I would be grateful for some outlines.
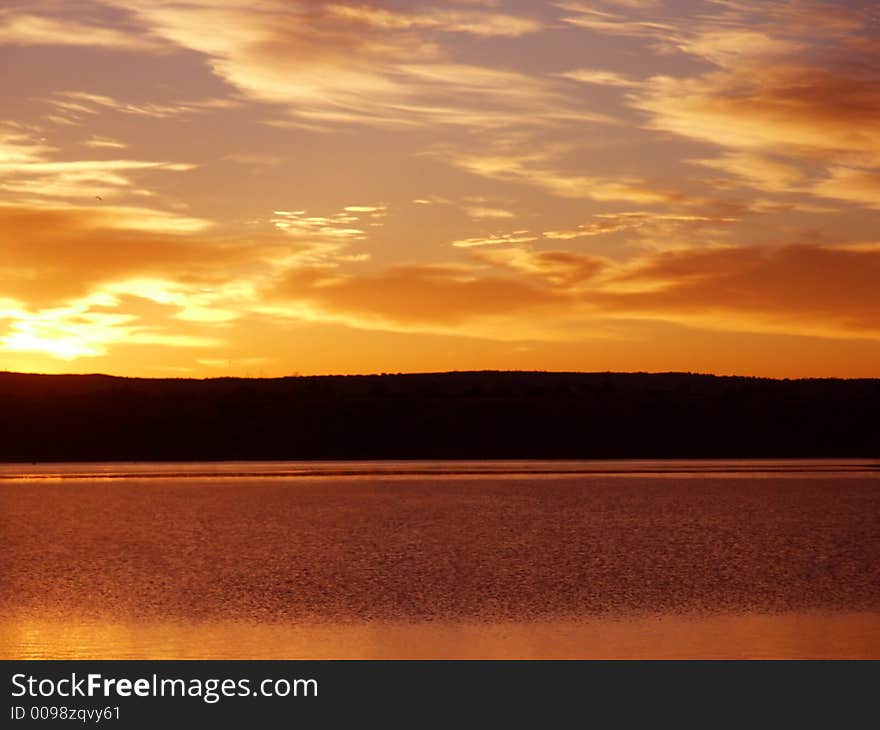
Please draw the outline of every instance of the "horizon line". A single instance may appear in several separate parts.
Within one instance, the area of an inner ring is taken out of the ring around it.
[[[880,376],[851,377],[831,376],[816,376],[782,377],[671,370],[654,371],[570,370],[527,370],[473,369],[467,370],[388,372],[324,373],[304,374],[296,372],[284,375],[272,376],[226,375],[202,377],[168,376],[136,376],[97,372],[87,373],[53,373],[0,370],[0,376],[52,377],[59,378],[102,378],[128,380],[177,381],[203,382],[224,380],[272,381],[289,379],[399,377],[470,375],[486,374],[513,375],[628,376],[687,376],[697,378],[759,380],[779,382],[820,381],[880,381]]]

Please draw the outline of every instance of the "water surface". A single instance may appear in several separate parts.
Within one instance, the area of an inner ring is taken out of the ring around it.
[[[0,473],[0,657],[338,658],[381,657],[880,657],[880,463],[860,461],[810,461],[638,462],[447,462],[2,465]]]

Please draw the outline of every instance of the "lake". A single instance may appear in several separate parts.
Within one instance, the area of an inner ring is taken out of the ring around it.
[[[880,461],[759,461],[483,462],[374,462],[0,465],[0,658],[710,658],[733,657],[880,658]]]

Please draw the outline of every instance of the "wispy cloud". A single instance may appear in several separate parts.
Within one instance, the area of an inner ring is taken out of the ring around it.
[[[433,9],[404,13],[376,7],[331,4],[328,9],[330,15],[346,21],[352,21],[380,29],[389,30],[430,29],[445,32],[462,33],[488,37],[498,36],[507,37],[517,37],[537,32],[544,26],[540,21],[527,17],[469,9]]]
[[[45,15],[33,12],[40,3],[27,3],[14,7],[0,8],[0,44],[31,46],[75,46],[91,48],[103,48],[119,51],[158,51],[167,46],[148,36],[129,29],[125,30],[98,24],[80,22],[73,17]]]
[[[94,136],[83,143],[86,146],[101,149],[125,149],[128,145],[118,140],[106,137],[98,136]]]
[[[644,204],[679,203],[685,196],[680,192],[666,189],[645,179],[627,175],[612,177],[584,175],[556,167],[555,153],[539,151],[527,153],[501,150],[495,153],[475,153],[463,151],[446,151],[439,154],[456,166],[476,175],[495,180],[514,182],[541,188],[562,198],[587,199],[598,201],[623,201]]]
[[[92,121],[101,111],[109,111],[122,114],[163,119],[221,109],[231,109],[241,105],[233,99],[212,98],[192,101],[182,101],[171,103],[130,103],[105,95],[79,91],[61,91],[44,100],[53,107],[53,113],[47,117],[50,121],[71,125],[79,125]]]
[[[364,3],[293,3],[269,0],[256,3],[157,0],[150,3],[115,2],[133,15],[151,34],[206,56],[216,74],[249,98],[286,107],[287,115],[315,127],[351,124],[403,128],[430,125],[499,127],[600,120],[605,118],[572,101],[554,79],[503,69],[453,62],[440,40],[424,36],[427,31],[488,37],[498,36],[515,38],[540,31],[544,24],[534,19],[470,8],[429,8],[404,12]]]
[[[193,169],[193,165],[187,163],[125,159],[56,159],[60,150],[36,139],[31,135],[14,130],[4,132],[0,129],[0,189],[26,198],[63,200],[80,199],[101,199],[133,194],[150,195],[150,191],[136,186],[134,178],[140,172],[151,170],[179,172]]]
[[[875,209],[880,209],[880,168],[865,169],[842,166],[834,166],[827,170],[827,177],[815,182],[811,190],[816,195],[821,197],[856,203]]]
[[[275,210],[270,223],[277,229],[293,239],[309,244],[290,259],[300,264],[336,266],[343,262],[364,261],[370,258],[369,252],[350,253],[347,248],[350,243],[367,240],[370,228],[380,227],[388,212],[387,205],[348,205],[338,212],[328,215],[311,215],[307,210]]]
[[[586,84],[591,84],[627,88],[638,87],[641,82],[617,72],[605,70],[580,68],[568,71],[559,74],[560,77]]]
[[[532,234],[527,230],[519,230],[509,233],[495,234],[491,234],[487,236],[476,237],[454,241],[451,246],[458,248],[473,248],[477,247],[501,244],[513,244],[530,242],[537,240],[537,236]]]

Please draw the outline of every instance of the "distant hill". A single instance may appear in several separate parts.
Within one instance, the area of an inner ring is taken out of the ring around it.
[[[0,461],[331,459],[635,458],[772,457],[880,457],[880,380],[779,380],[672,373],[664,374],[502,372],[457,372],[438,374],[296,377],[272,379],[131,379],[97,375],[59,376],[0,373]]]

